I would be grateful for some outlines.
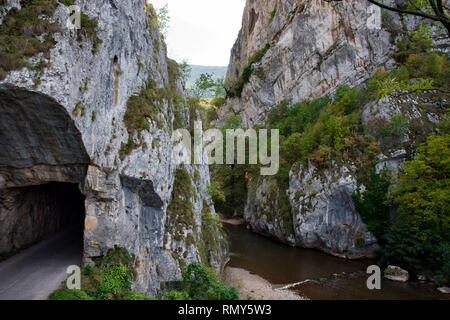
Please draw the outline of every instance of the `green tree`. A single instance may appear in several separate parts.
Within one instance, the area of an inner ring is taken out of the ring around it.
[[[388,201],[388,193],[390,181],[385,170],[380,174],[376,172],[375,166],[372,171],[369,183],[364,193],[361,193],[360,188],[353,194],[353,198],[356,210],[360,213],[362,219],[367,225],[369,230],[373,233],[380,243],[383,241],[383,238],[387,231],[390,225],[390,217]]]
[[[167,3],[157,11],[157,17],[159,29],[162,35],[166,38],[167,34],[169,26],[170,18],[168,5]]]
[[[235,300],[239,299],[236,289],[224,285],[219,279],[215,272],[212,268],[206,268],[200,264],[195,262],[188,265],[185,269],[183,275],[183,291],[172,291],[164,296],[164,300]]]
[[[404,171],[400,174],[397,187],[394,191],[394,201],[399,205],[398,212],[406,216],[412,225],[413,231],[419,231],[423,225],[430,223],[434,224],[439,228],[448,230],[450,226],[450,134],[440,135],[432,134],[425,143],[418,148],[418,154],[415,159],[404,164]]]
[[[188,80],[191,74],[192,69],[188,63],[188,61],[187,60],[183,60],[180,64],[181,71],[182,77],[185,83]]]

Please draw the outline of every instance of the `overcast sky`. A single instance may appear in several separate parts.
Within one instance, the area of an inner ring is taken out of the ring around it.
[[[168,48],[168,56],[180,62],[184,59],[188,60],[189,64],[216,66],[227,66],[229,62],[230,51],[236,39],[241,26],[242,16],[245,4],[245,0],[149,0],[156,9],[163,7],[167,3],[169,7],[170,24],[166,41]]]

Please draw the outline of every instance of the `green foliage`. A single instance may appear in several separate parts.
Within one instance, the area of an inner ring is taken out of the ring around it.
[[[192,67],[190,67],[187,61],[188,60],[183,60],[180,64],[181,71],[182,75],[182,77],[185,83],[187,82],[187,81],[190,77],[192,71]]]
[[[287,137],[294,133],[302,133],[317,120],[321,112],[330,102],[330,98],[326,97],[317,100],[309,101],[302,103],[295,104],[289,107],[289,101],[283,101],[276,107],[269,112],[268,119],[268,124],[272,127],[280,130],[280,135]]]
[[[356,107],[360,105],[363,99],[363,92],[360,90],[354,88],[352,89],[345,85],[338,87],[335,94],[334,101],[337,110],[345,115],[348,115],[354,111]]]
[[[81,290],[77,290],[61,289],[54,292],[50,295],[50,300],[154,300],[139,293],[131,290],[132,280],[136,277],[136,272],[134,268],[134,256],[130,255],[126,249],[117,246],[111,250],[103,257],[95,259],[95,266],[84,266],[81,273]]]
[[[397,43],[397,51],[392,55],[397,63],[397,67],[387,71],[379,70],[369,82],[369,86],[372,92],[376,91],[376,95],[378,99],[388,96],[400,96],[406,94],[433,92],[431,98],[435,99],[444,97],[448,99],[449,85],[448,79],[450,75],[450,61],[448,55],[434,50],[435,46],[429,36],[407,35],[404,39]]]
[[[157,299],[150,297],[148,297],[143,295],[138,292],[134,291],[128,291],[124,293],[123,300],[130,301],[153,301]]]
[[[218,182],[219,181],[211,181],[211,184],[207,186],[207,191],[208,195],[212,198],[214,202],[219,202],[217,201],[225,202],[226,200],[225,194],[224,193],[221,189],[221,187]]]
[[[450,134],[440,136],[432,134],[425,143],[418,148],[418,154],[415,159],[404,163],[404,172],[399,176],[397,189],[396,187],[394,191],[394,201],[399,205],[398,212],[408,218],[415,232],[419,231],[423,225],[430,223],[436,224],[440,228],[450,230],[450,224]]]
[[[85,291],[79,290],[73,290],[66,289],[62,290],[55,291],[49,296],[49,300],[67,301],[80,300],[94,300],[93,298],[88,295]]]
[[[167,293],[163,296],[163,300],[182,300],[180,301],[192,300],[187,292],[173,290],[168,293]]]
[[[390,185],[390,180],[385,171],[378,175],[375,168],[373,168],[369,183],[366,188],[365,192],[361,193],[360,188],[353,194],[353,198],[356,210],[358,211],[368,228],[375,236],[381,242],[390,225],[390,220],[388,200],[388,192]]]
[[[368,127],[369,133],[373,135],[380,142],[381,148],[384,152],[388,152],[395,149],[399,148],[402,144],[408,132],[409,122],[407,118],[400,114],[396,114],[391,117],[390,122],[383,118],[375,118],[369,121],[367,125]]]
[[[213,77],[213,74],[206,73],[202,73],[198,79],[195,82],[192,88],[189,90],[191,95],[198,98],[205,98],[211,95],[213,90],[214,91],[216,87],[221,85],[220,82],[216,82]]]
[[[230,164],[232,165],[223,164],[225,165],[215,165],[211,167],[211,174],[212,180],[211,185],[214,189],[215,195],[213,195],[213,199],[216,210],[222,214],[231,217],[236,214],[241,215],[243,214],[246,200],[247,188],[246,171],[247,173],[248,166],[244,165]],[[222,129],[224,137],[227,129],[241,129],[243,128],[240,116],[236,115],[230,115],[225,120]],[[235,149],[238,147],[235,143]],[[225,153],[225,146],[224,144],[224,155]]]
[[[160,129],[167,125],[168,117],[165,111],[165,103],[175,112],[175,122],[177,122],[177,117],[180,107],[184,101],[183,97],[176,91],[175,79],[180,73],[178,66],[173,60],[168,59],[169,79],[169,86],[162,88],[157,88],[156,84],[153,80],[149,80],[141,90],[139,94],[130,97],[127,102],[127,109],[123,119],[124,123],[129,135],[129,139],[127,143],[123,143],[120,154],[122,159],[133,150],[143,145],[143,143],[139,138],[141,138],[140,132],[144,130],[150,130],[150,121],[154,122]],[[140,141],[136,142],[133,138],[135,133]]]
[[[227,97],[231,98],[238,97],[240,98],[244,87],[248,82],[254,70],[253,65],[261,61],[264,56],[270,48],[270,44],[268,42],[264,48],[260,49],[255,53],[248,59],[248,63],[244,69],[241,75],[234,84],[232,84],[229,88],[225,88]]]
[[[186,168],[182,167],[175,171],[175,177],[172,195],[172,199],[167,209],[167,218],[165,224],[165,235],[164,241],[166,244],[169,240],[167,235],[170,234],[174,240],[179,241],[185,239],[185,230],[193,230],[196,234],[196,225],[194,207],[192,200],[196,195],[193,186],[192,180]],[[173,251],[172,254],[173,258],[178,261],[181,269],[185,267],[185,262],[182,256],[177,251]]]
[[[21,9],[13,8],[6,14],[0,27],[0,80],[3,80],[6,75],[9,71],[16,70],[26,67],[32,68],[27,59],[41,52],[48,60],[50,57],[50,49],[54,47],[55,42],[52,35],[57,32],[61,32],[61,26],[56,22],[51,22],[50,19],[53,15],[58,5],[58,1],[54,0],[48,1],[43,1],[35,0],[33,1],[21,1]],[[43,41],[38,40],[39,37],[43,37]]]
[[[96,295],[97,299],[104,300],[111,300],[115,297],[120,296],[131,286],[131,282],[125,266],[121,264],[113,265],[108,268],[101,268],[98,274],[98,278],[94,278],[93,284],[96,290]]]
[[[21,0],[21,9],[13,8],[6,14],[0,27],[0,80],[4,79],[9,71],[22,69],[24,67],[41,70],[48,65],[39,63],[35,66],[30,65],[28,59],[39,53],[43,53],[46,59],[50,59],[50,51],[56,43],[53,37],[54,33],[60,33],[62,29],[58,22],[52,22],[54,13],[59,4],[72,5],[74,1],[68,0],[63,1],[51,0]],[[97,36],[96,31],[98,23],[96,19],[91,19],[86,15],[81,13],[81,29],[78,30],[78,40],[80,41],[87,37],[92,41],[93,47],[95,53],[101,40]]]
[[[287,167],[291,167],[295,162],[307,163],[308,159],[313,161],[316,165],[323,165],[331,160],[330,155],[340,153],[352,131],[356,129],[362,131],[358,116],[353,112],[361,107],[363,100],[364,94],[361,90],[351,89],[346,86],[342,86],[337,89],[333,104],[328,97],[293,105],[289,108],[289,103],[284,101],[270,112],[268,116],[268,123],[271,128],[275,128],[280,130],[280,135],[284,138],[281,147],[281,156],[282,160],[288,163]],[[283,163],[279,166],[283,167]]]
[[[213,261],[217,261],[221,260],[220,253],[228,250],[228,244],[226,240],[226,236],[223,230],[222,225],[217,215],[211,213],[208,203],[204,200],[201,220],[202,223],[201,228],[201,232],[199,241],[197,245],[202,263],[205,265],[212,265]]]
[[[183,277],[183,285],[184,291],[173,291],[163,297],[168,300],[238,300],[238,294],[236,289],[225,286],[218,278],[213,269],[207,268],[198,263],[192,263],[186,267]]]
[[[384,235],[378,235],[382,240],[382,247],[380,251],[382,264],[394,264],[416,273],[424,273],[430,278],[442,284],[450,284],[450,216],[449,212],[450,198],[449,178],[450,166],[450,136],[444,127],[442,135],[431,134],[425,143],[419,147],[417,156],[412,160],[404,163],[404,170],[399,175],[397,183],[392,196],[393,200],[398,206],[398,217],[391,222],[388,229],[380,228],[379,233]],[[385,192],[381,187],[378,201],[382,201],[381,195]],[[381,213],[383,208],[379,205],[374,207]],[[370,191],[377,189],[369,186]],[[376,203],[378,197],[373,197]],[[378,220],[383,223],[383,218]],[[385,214],[388,215],[387,207]]]
[[[85,14],[81,12],[80,21],[80,26],[81,28],[77,30],[77,38],[78,42],[82,42],[84,38],[85,39],[90,39],[92,46],[92,52],[95,54],[98,50],[99,45],[103,42],[99,39],[97,34],[98,24],[98,20],[95,18],[90,18]]]
[[[273,20],[274,19],[277,12],[277,3],[276,3],[273,9],[270,14],[269,22],[267,23],[271,24]]]
[[[393,221],[391,226],[384,238],[384,244],[380,251],[380,264],[384,266],[391,264],[400,266],[411,272],[418,273],[424,273],[427,277],[436,281],[440,284],[445,285],[450,284],[450,232],[436,227],[435,225],[429,224],[417,232],[410,231],[413,227],[404,216],[400,216]]]
[[[168,4],[166,4],[158,10],[157,14],[157,18],[159,29],[161,33],[163,36],[167,36],[167,34],[169,26],[170,18]]]

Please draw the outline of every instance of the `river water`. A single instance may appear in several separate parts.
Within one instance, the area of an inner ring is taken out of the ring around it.
[[[368,290],[366,283],[369,276],[366,273],[367,267],[376,263],[368,260],[350,261],[338,258],[310,249],[293,248],[276,241],[248,231],[243,227],[224,224],[230,243],[231,259],[227,266],[245,269],[251,273],[258,275],[270,282],[275,287],[281,287],[286,285],[304,282],[291,288],[302,296],[315,300],[349,300],[353,299],[366,300],[391,299],[399,300],[414,299],[450,299],[448,295],[439,293],[434,286],[419,282],[398,283],[383,279],[381,290]]]

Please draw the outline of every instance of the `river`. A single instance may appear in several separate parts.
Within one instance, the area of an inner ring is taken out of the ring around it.
[[[367,260],[350,261],[334,257],[315,250],[298,248],[293,248],[266,237],[250,232],[243,227],[223,224],[229,238],[231,258],[227,266],[244,269],[267,280],[276,288],[301,282],[306,282],[295,286],[291,289],[303,296],[313,300],[350,300],[354,299],[363,300],[410,300],[450,299],[450,297],[437,291],[435,287],[429,284],[416,281],[411,281],[407,283],[400,283],[382,279],[381,290],[368,290],[366,283],[368,276],[366,272],[368,266],[375,264],[375,262]]]

